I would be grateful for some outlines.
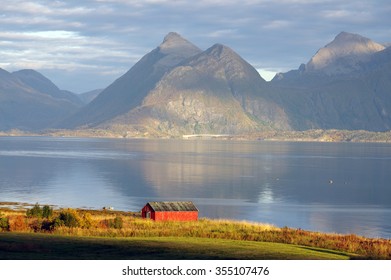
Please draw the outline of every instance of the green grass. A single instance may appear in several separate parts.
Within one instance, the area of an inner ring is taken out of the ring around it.
[[[329,260],[340,259],[348,259],[356,256],[336,251],[279,243],[200,238],[154,237],[117,238],[97,237],[85,237],[65,236],[31,233],[0,233],[0,259],[24,260],[39,259],[87,259],[91,260],[100,259],[108,260],[113,259],[135,259],[139,260],[146,259],[163,259],[167,260],[178,259],[267,259],[288,260],[323,259]]]

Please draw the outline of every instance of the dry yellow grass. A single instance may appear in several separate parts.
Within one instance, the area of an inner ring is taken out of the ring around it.
[[[333,250],[357,254],[363,258],[386,259],[391,259],[391,240],[367,238],[354,235],[328,234],[288,228],[278,228],[269,224],[254,223],[243,221],[219,220],[202,219],[190,222],[176,222],[172,221],[158,222],[139,218],[139,213],[85,210],[73,210],[69,212],[76,213],[79,224],[75,227],[68,227],[55,224],[49,220],[25,217],[20,211],[4,210],[0,211],[3,217],[8,217],[10,224],[9,230],[21,232],[45,232],[58,235],[108,237],[128,237],[147,238],[164,237],[193,238],[225,239],[229,240],[273,242],[300,245]],[[121,228],[113,228],[113,221],[117,216],[122,220]],[[53,219],[58,215],[60,210],[55,210]]]

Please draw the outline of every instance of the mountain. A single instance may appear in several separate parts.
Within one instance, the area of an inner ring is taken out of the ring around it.
[[[163,43],[142,58],[126,73],[115,81],[105,89],[90,103],[71,118],[62,123],[61,127],[69,128],[84,127],[93,127],[126,113],[131,110],[140,105],[144,98],[155,86],[167,71],[183,60],[201,52],[199,48],[189,42],[178,34],[172,32],[165,37]]]
[[[88,104],[89,103],[99,95],[103,90],[104,89],[97,89],[93,90],[79,94],[78,97],[84,104]]]
[[[80,98],[71,93],[58,89],[52,82],[36,71],[24,70],[10,73],[0,68],[0,131],[14,128],[33,130],[46,128],[89,129],[112,132],[116,135],[161,137],[166,136],[180,136],[186,134],[236,134],[245,135],[253,132],[319,129],[386,131],[391,129],[391,46],[383,45],[357,34],[342,32],[312,56],[307,63],[301,65],[298,69],[278,74],[270,83],[263,80],[256,70],[233,50],[223,44],[216,44],[205,50],[200,49],[177,33],[171,32],[166,36],[161,44],[143,57],[123,75],[102,91],[84,107]]]
[[[93,101],[77,115],[66,123],[72,127],[95,127],[113,130],[121,131],[125,134],[130,131],[138,130],[157,135],[208,134],[233,134],[253,132],[262,129],[282,128],[289,129],[288,121],[283,110],[267,95],[261,93],[266,84],[255,69],[231,49],[221,44],[216,44],[205,51],[200,50],[176,33],[169,33],[160,46],[145,56],[130,70],[106,89]]]
[[[325,74],[333,75],[340,74],[346,74],[355,71],[361,70],[363,65],[364,64],[370,61],[372,55],[385,49],[386,47],[367,38],[361,36],[357,34],[353,34],[345,32],[342,32],[337,35],[333,41],[322,48],[316,53],[306,65],[305,69],[310,72],[313,71],[320,71]]]
[[[65,90],[61,90],[51,81],[43,75],[35,70],[29,69],[26,69],[13,72],[12,75],[18,78],[20,81],[34,89],[38,92],[46,94],[51,97],[60,100],[68,101],[72,104],[82,107],[83,103],[77,95],[71,92]]]
[[[3,69],[0,69],[0,130],[19,129],[29,131],[43,129],[53,125],[64,118],[76,112],[82,105],[81,101],[72,93],[59,90],[51,81],[39,73],[33,70],[23,70],[11,73]]]
[[[356,34],[342,32],[331,42],[317,52],[307,64],[302,64],[298,69],[277,75],[271,82],[271,89],[279,98],[280,104],[286,111],[291,121],[292,128],[296,130],[302,130],[314,128],[331,129],[338,129],[383,131],[391,129],[391,119],[388,113],[391,109],[391,96],[390,92],[391,86],[390,50],[382,45]]]

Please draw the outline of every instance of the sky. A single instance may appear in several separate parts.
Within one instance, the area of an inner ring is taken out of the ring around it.
[[[158,46],[169,32],[176,32],[200,48],[205,50],[214,44],[219,43],[229,46],[258,70],[264,78],[269,79],[277,72],[284,72],[298,68],[300,64],[308,62],[317,50],[333,40],[336,35],[342,31],[359,34],[380,43],[391,43],[391,0],[278,0],[196,0],[90,0],[48,1],[1,0],[0,9],[0,67],[10,72],[23,69],[34,69],[45,75],[60,88],[78,93],[106,87],[126,72],[143,56]]]

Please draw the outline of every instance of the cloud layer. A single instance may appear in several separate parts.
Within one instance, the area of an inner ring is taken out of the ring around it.
[[[285,71],[298,67],[300,63],[307,62],[316,51],[330,41],[341,31],[357,33],[381,43],[391,42],[391,5],[389,1],[317,0],[313,1],[301,0],[284,0],[280,1],[264,0],[203,0],[199,1],[177,0],[122,0],[50,1],[2,0],[0,8],[0,67],[10,71],[26,68],[33,68],[46,75],[62,88],[78,92],[105,87],[125,72],[145,54],[157,46],[168,32],[176,31],[203,49],[207,48],[216,42],[228,45],[257,68],[272,72]]]

